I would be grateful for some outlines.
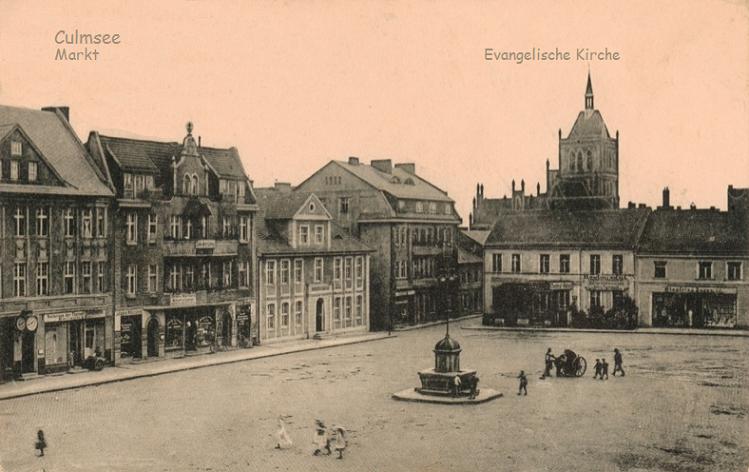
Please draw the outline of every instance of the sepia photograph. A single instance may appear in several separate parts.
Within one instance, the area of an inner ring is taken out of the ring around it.
[[[296,0],[0,1],[0,472],[354,471],[697,472],[749,470],[749,26],[749,3],[744,0],[571,1]]]

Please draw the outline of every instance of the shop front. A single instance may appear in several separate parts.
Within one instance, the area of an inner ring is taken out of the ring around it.
[[[250,309],[245,308],[241,314],[243,322],[239,328],[235,327],[231,304],[219,305],[184,307],[169,307],[164,309],[164,331],[163,342],[166,355],[198,354],[212,352],[218,349],[227,349],[232,347],[234,335],[245,336],[245,341],[252,338]]]
[[[81,311],[44,314],[44,356],[46,372],[54,372],[83,367],[87,359],[94,357],[107,357],[109,350],[106,346],[106,331],[105,314],[103,310],[93,310],[89,311]]]
[[[737,299],[736,289],[727,288],[679,285],[680,286],[667,286],[661,291],[653,291],[652,296],[652,324],[656,327],[710,328],[735,328],[738,322]]]
[[[237,346],[241,348],[247,348],[257,344],[257,334],[256,321],[253,316],[252,304],[248,301],[242,301],[236,305],[236,332]]]
[[[546,326],[567,326],[570,320],[570,294],[573,288],[573,283],[564,281],[530,281],[526,282],[507,282],[493,287],[493,313],[484,317],[485,324]]]

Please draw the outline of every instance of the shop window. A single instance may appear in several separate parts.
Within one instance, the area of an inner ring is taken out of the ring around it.
[[[742,262],[727,262],[727,279],[733,281],[738,280],[742,280]]]
[[[177,317],[168,317],[166,322],[165,339],[165,349],[181,349],[184,344],[184,332],[182,319]]]
[[[492,272],[497,273],[501,273],[502,271],[502,254],[492,254]]]
[[[620,290],[614,290],[612,292],[613,304],[613,308],[616,309],[621,309],[623,306],[624,296],[624,292]]]
[[[521,271],[521,263],[520,254],[512,254],[512,272],[515,273],[520,273]]]
[[[623,273],[623,256],[621,255],[613,255],[612,258],[612,273],[615,275],[622,275]]]
[[[600,274],[600,255],[597,255],[593,254],[595,255],[590,255],[590,274],[592,275],[596,275]]]
[[[712,269],[712,262],[708,261],[698,261],[698,278],[701,280],[709,280],[713,278]]]
[[[666,261],[654,261],[654,278],[666,278],[667,274],[666,269],[667,264]]]
[[[549,273],[550,257],[548,254],[542,254],[540,255],[539,266],[539,272],[542,273]]]

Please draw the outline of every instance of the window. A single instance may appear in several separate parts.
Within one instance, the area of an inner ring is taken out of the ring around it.
[[[75,217],[73,209],[66,209],[63,211],[64,233],[65,237],[75,237]]]
[[[153,244],[156,242],[157,236],[158,219],[158,215],[148,214],[148,229],[147,240],[149,244]]]
[[[249,242],[249,218],[246,216],[240,216],[240,242]]]
[[[147,291],[150,293],[154,293],[158,291],[158,264],[149,264],[148,269],[148,284]]]
[[[173,214],[170,218],[170,237],[173,239],[179,239],[180,227],[179,217]]]
[[[82,293],[92,293],[92,278],[91,261],[81,262]]]
[[[105,281],[104,277],[105,269],[105,262],[98,262],[97,281],[97,292],[101,293],[105,292]]]
[[[189,175],[184,175],[183,182],[183,194],[186,195],[190,194],[191,183],[191,179]]]
[[[612,258],[612,273],[615,275],[622,275],[623,273],[623,256],[621,255],[613,255]]]
[[[100,238],[106,237],[106,208],[98,207],[96,209],[96,236]]]
[[[267,285],[275,285],[276,264],[274,260],[268,260],[266,263],[266,281]]]
[[[301,259],[298,259],[294,260],[294,280],[295,284],[302,284],[303,282],[303,260]]]
[[[17,157],[22,156],[22,143],[19,141],[11,141],[11,156]]]
[[[93,220],[92,209],[84,209],[82,212],[82,238],[91,238],[93,234],[93,228],[92,230]]]
[[[179,266],[174,263],[169,265],[169,289],[175,292],[181,290],[181,272]]]
[[[63,289],[64,294],[75,294],[75,279],[76,269],[75,262],[69,261],[65,263],[64,268],[63,280],[64,284]]]
[[[600,255],[590,255],[590,273],[591,275],[595,275],[600,274]]]
[[[353,284],[353,276],[352,265],[353,261],[352,257],[346,257],[344,261],[344,277],[345,283],[347,288],[350,288]]]
[[[29,162],[28,165],[28,181],[33,182],[37,181],[37,172],[38,168],[36,162]]]
[[[334,298],[334,305],[333,316],[334,322],[336,327],[340,327],[341,317],[341,297],[338,296]]]
[[[451,205],[450,203],[446,203],[444,206],[444,214],[446,215],[450,215],[452,214],[452,210]]]
[[[356,288],[358,289],[362,288],[364,283],[363,270],[363,256],[357,256],[355,260],[355,266]]]
[[[340,282],[342,275],[342,260],[339,256],[334,259],[334,281]]]
[[[742,280],[742,262],[727,262],[727,280]]]
[[[127,197],[129,193],[132,198],[134,192],[132,191],[134,190],[133,185],[133,178],[132,174],[126,173],[124,175],[124,192]]]
[[[285,328],[289,326],[289,303],[284,301],[281,305],[281,326]]]
[[[324,242],[324,226],[322,225],[315,225],[315,243],[318,244],[323,244]]]
[[[222,220],[222,234],[224,238],[229,238],[231,235],[231,221],[229,217],[223,217]]]
[[[20,164],[19,161],[14,160],[10,160],[10,179],[13,180],[18,180],[19,178],[19,168]]]
[[[361,326],[363,323],[363,295],[358,295],[356,296],[355,319],[355,326]]]
[[[299,327],[303,326],[302,325],[303,319],[303,302],[301,301],[296,301],[295,304],[295,325]]]
[[[429,213],[436,214],[437,212],[437,206],[436,202],[430,202],[429,205]]]
[[[208,233],[209,221],[208,217],[204,215],[204,216],[201,217],[201,236],[204,240],[208,238]]]
[[[204,288],[211,288],[212,286],[211,266],[209,262],[204,262],[201,267],[201,286]]]
[[[288,284],[289,282],[290,260],[282,260],[280,263],[280,283],[284,285]]]
[[[352,324],[352,297],[350,296],[346,296],[345,299],[345,326],[349,328]]]
[[[396,261],[396,268],[395,266],[396,272],[395,277],[399,279],[406,279],[408,276],[408,268],[407,261]]]
[[[232,273],[233,265],[232,261],[222,262],[223,288],[230,288],[232,285]]]
[[[497,273],[503,272],[502,271],[502,254],[492,254],[492,272]]]
[[[666,265],[667,265],[666,261],[654,261],[654,278],[666,278]]]
[[[570,258],[569,254],[561,254],[559,257],[559,272],[562,273],[569,273],[570,271]]]
[[[708,261],[699,261],[698,266],[698,279],[713,279],[712,272],[712,262]]]
[[[340,197],[338,201],[339,203],[339,213],[342,214],[348,214],[349,212],[349,198],[347,197]]]
[[[184,239],[188,240],[192,238],[192,220],[186,217],[185,218],[185,223],[184,228],[185,226],[184,235]]]
[[[26,209],[22,207],[17,207],[14,217],[15,225],[15,234],[17,237],[26,235]]]
[[[539,272],[542,273],[549,273],[549,268],[550,256],[547,254],[542,254],[540,255],[539,266]]]
[[[238,276],[239,280],[238,281],[239,287],[248,287],[249,285],[248,275],[249,267],[249,261],[243,261],[238,263]]]
[[[513,273],[520,273],[521,271],[521,263],[520,254],[513,254],[512,257],[512,266],[511,268]]]
[[[275,311],[276,307],[275,303],[268,303],[267,306],[266,317],[267,315],[267,329],[270,330],[274,330],[275,328]]]
[[[601,292],[597,290],[591,290],[590,293],[590,307],[592,308],[597,307],[601,307]]]
[[[15,263],[14,270],[14,293],[15,297],[26,297],[26,263]]]
[[[44,237],[48,236],[49,228],[49,211],[45,208],[38,208],[36,211],[36,232],[37,236]]]
[[[191,191],[190,193],[194,195],[198,195],[199,191],[199,183],[197,175],[193,175],[192,178]]]
[[[126,288],[127,292],[126,292],[128,296],[135,296],[136,292],[137,272],[137,266],[133,264],[127,265],[126,282]]]
[[[299,232],[299,236],[300,244],[303,245],[308,245],[309,243],[309,226],[307,225],[300,225]]]
[[[49,264],[46,262],[41,262],[37,264],[36,285],[36,296],[45,296],[49,295],[49,285],[48,280],[49,268]]]
[[[418,213],[422,213],[423,211],[423,203],[419,201],[417,201],[415,205],[416,212]]]
[[[320,283],[323,281],[324,267],[324,260],[321,258],[315,258],[314,265],[314,283]]]
[[[137,214],[133,212],[128,212],[126,219],[126,242],[131,245],[137,243]],[[84,225],[85,228],[85,222]]]

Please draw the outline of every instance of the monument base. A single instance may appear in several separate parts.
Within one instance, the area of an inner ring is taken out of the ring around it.
[[[503,396],[503,394],[495,390],[488,388],[480,388],[476,397],[472,399],[468,396],[459,396],[457,397],[445,395],[438,395],[424,394],[420,392],[415,388],[411,388],[392,394],[392,398],[403,401],[408,401],[428,403],[447,404],[477,404],[486,402]]]

